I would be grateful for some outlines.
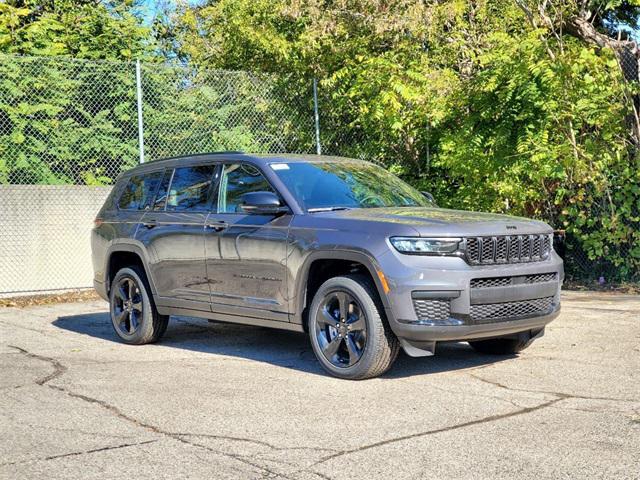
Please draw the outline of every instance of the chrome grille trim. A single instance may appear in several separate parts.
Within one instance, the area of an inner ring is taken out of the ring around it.
[[[516,263],[533,262],[545,260],[549,257],[551,250],[551,242],[549,234],[536,234],[532,235],[516,235],[473,237],[466,237],[464,242],[465,248],[465,257],[467,262],[472,265],[487,265],[499,263]]]

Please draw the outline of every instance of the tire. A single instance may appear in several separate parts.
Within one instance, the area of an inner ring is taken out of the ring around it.
[[[135,265],[120,269],[116,274],[112,282],[110,290],[110,316],[115,332],[124,343],[140,345],[157,342],[165,333],[170,317],[166,315],[160,315],[157,311],[145,273],[140,267]]]
[[[494,355],[506,355],[515,354],[527,348],[532,343],[530,339],[498,338],[475,341],[469,341],[469,343],[474,350],[480,353]]]
[[[362,275],[350,275],[331,278],[322,284],[313,298],[308,317],[308,330],[312,347],[318,361],[327,372],[339,378],[357,380],[372,378],[383,374],[391,367],[399,352],[400,344],[383,317],[383,309],[377,293],[370,280]]]

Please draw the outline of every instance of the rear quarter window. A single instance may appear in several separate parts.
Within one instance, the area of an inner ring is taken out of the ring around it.
[[[160,182],[163,172],[158,171],[142,175],[138,175],[130,177],[120,196],[118,203],[118,208],[125,210],[140,210],[145,208],[150,205],[156,190]]]

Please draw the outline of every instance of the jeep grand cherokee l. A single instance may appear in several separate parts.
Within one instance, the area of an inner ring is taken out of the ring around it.
[[[373,163],[337,157],[219,153],[162,160],[142,164],[121,175],[97,217],[91,237],[96,291],[109,302],[111,319],[116,333],[125,343],[142,344],[157,341],[164,334],[170,315],[181,315],[306,332],[319,363],[330,373],[341,378],[360,379],[378,376],[390,368],[401,347],[411,356],[433,355],[438,341],[467,341],[480,353],[513,354],[527,347],[559,313],[563,264],[552,248],[552,229],[543,222],[509,216],[437,208],[432,200]]]

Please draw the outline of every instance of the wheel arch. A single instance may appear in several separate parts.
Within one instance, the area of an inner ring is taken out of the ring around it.
[[[150,287],[152,295],[156,295],[156,290],[154,282],[147,267],[147,257],[143,248],[135,244],[125,243],[118,243],[110,247],[106,256],[105,275],[107,296],[109,293],[111,285],[111,281],[119,269],[127,265],[137,265],[141,267],[145,274]]]
[[[369,276],[373,283],[384,308],[387,317],[390,313],[390,304],[383,285],[379,275],[383,271],[372,256],[363,252],[347,250],[319,250],[308,255],[300,269],[296,278],[295,297],[293,322],[302,324],[306,329],[306,314],[314,293],[323,281],[329,278],[352,272],[345,272],[344,268],[348,265],[355,267],[362,266],[362,273]],[[319,280],[314,281],[311,277],[318,268],[323,265],[327,268],[331,268],[331,265],[342,266],[336,270],[334,275],[322,275]]]

